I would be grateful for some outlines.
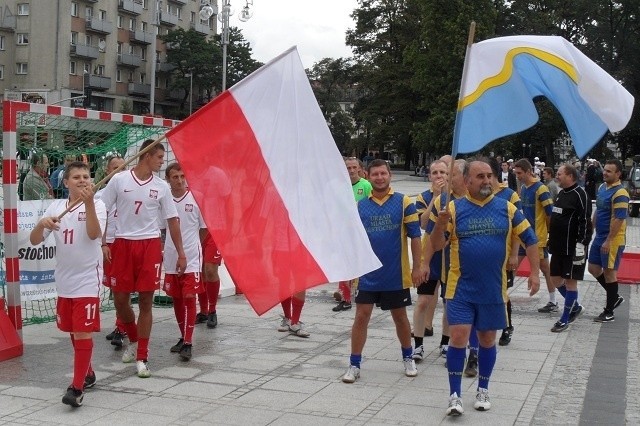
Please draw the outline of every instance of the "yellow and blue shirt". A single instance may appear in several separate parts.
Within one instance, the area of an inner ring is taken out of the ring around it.
[[[522,185],[520,196],[522,205],[522,211],[536,234],[538,241],[539,247],[546,247],[548,238],[547,218],[551,217],[553,206],[553,200],[547,186],[539,181],[537,181],[528,186]]]
[[[501,198],[491,195],[482,201],[473,199],[468,196],[450,202],[451,220],[448,227],[451,255],[450,266],[445,297],[473,303],[486,304],[505,303],[507,299],[507,281],[506,266],[511,249],[512,235],[516,234],[526,246],[537,243],[537,239],[533,230],[523,214],[511,203]]]
[[[502,185],[494,194],[495,196],[501,198],[505,199],[515,205],[518,210],[522,211],[522,205],[521,200],[516,191],[514,191],[507,186]]]
[[[618,246],[625,245],[626,233],[626,220],[628,212],[629,194],[619,180],[610,186],[604,183],[598,189],[596,200],[596,235],[594,239],[594,244],[601,245],[609,236],[612,219],[623,219],[624,221],[617,234],[611,236],[611,241]]]
[[[407,195],[391,191],[381,200],[371,196],[358,202],[357,206],[359,214],[374,252],[381,262],[382,267],[366,274],[360,278],[358,286],[359,290],[370,291],[396,291],[411,287],[412,285],[407,238],[419,238],[421,234],[418,216],[415,206]]]
[[[426,211],[434,196],[434,192],[430,189],[420,194],[416,197],[416,208],[419,216],[426,213],[428,218],[432,212]],[[442,262],[442,251],[440,250],[433,254],[429,266],[430,271],[428,279],[431,280],[441,280]],[[422,244],[421,244],[423,253],[424,253],[426,244],[428,243],[429,234],[425,233],[422,238]],[[433,209],[433,203],[432,205],[432,211]]]
[[[429,216],[429,219],[425,227],[426,234],[431,234],[435,225],[437,219],[438,213],[441,209],[441,207],[445,202],[447,194],[442,192],[435,200]],[[443,249],[435,253],[440,253],[441,264],[439,268],[440,276],[440,280],[444,283],[446,283],[449,269],[450,259],[450,248],[448,244]],[[454,200],[458,199],[455,194],[451,193],[450,196],[450,200]],[[424,249],[424,239],[423,241],[423,251]],[[448,239],[448,234],[445,235]]]

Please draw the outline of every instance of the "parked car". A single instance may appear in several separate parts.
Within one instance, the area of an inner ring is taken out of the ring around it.
[[[638,217],[640,210],[640,155],[633,156],[633,166],[628,170],[627,175],[623,183],[623,184],[629,193],[630,197],[629,206],[629,215],[632,217]]]

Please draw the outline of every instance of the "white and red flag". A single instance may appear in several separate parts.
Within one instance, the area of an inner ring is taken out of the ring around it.
[[[292,294],[324,283],[352,279],[382,266],[373,252],[358,215],[345,165],[314,96],[297,51],[294,46],[223,93],[168,133],[167,137],[202,211],[207,226],[221,253],[229,272],[256,312],[261,315]]]

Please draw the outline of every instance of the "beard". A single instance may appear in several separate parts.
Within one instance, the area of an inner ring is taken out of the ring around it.
[[[493,190],[491,186],[489,185],[485,186],[484,186],[480,189],[479,193],[482,198],[486,198],[490,195],[492,194]]]

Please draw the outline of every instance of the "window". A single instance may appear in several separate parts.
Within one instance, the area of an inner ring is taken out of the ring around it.
[[[116,72],[116,82],[121,82],[122,80],[122,75],[120,74],[122,74],[120,69],[117,69]]]
[[[140,73],[140,83],[143,84],[145,83],[146,75],[145,73]]]
[[[142,60],[146,60],[147,55],[146,51],[147,52],[146,48],[142,47],[141,50],[141,58]]]
[[[5,36],[0,36],[0,50],[5,50]]]
[[[29,37],[28,33],[18,33],[17,36],[17,44],[20,45],[24,45],[29,44]]]
[[[117,18],[117,28],[122,28],[123,22],[123,17],[120,15],[118,15]]]
[[[193,11],[192,10],[190,18],[190,22],[192,23],[196,22],[196,16],[195,18],[196,13]]]
[[[76,75],[77,71],[77,63],[74,61],[70,61],[70,69],[69,73],[72,75]]]
[[[106,48],[106,39],[104,38],[99,38],[99,42],[98,44],[100,53],[101,52],[105,52]],[[100,46],[104,46],[105,47],[100,47]]]
[[[0,65],[0,80],[3,80],[4,78],[4,65]]]
[[[117,54],[121,54],[122,52],[122,42],[117,42]]]
[[[129,71],[128,74],[128,82],[133,82],[133,71]]]
[[[83,68],[83,73],[90,74],[91,68],[91,64],[89,63],[84,63]]]
[[[88,34],[86,34],[85,37],[85,44],[88,46],[92,46],[92,36]]]
[[[105,66],[103,65],[98,65],[96,68],[96,75],[103,76],[104,76],[105,72]]]
[[[129,45],[129,54],[132,54],[133,55],[135,51],[134,52],[134,47],[133,45]]]
[[[19,3],[17,6],[17,11],[19,16],[28,16],[29,14],[29,4],[27,3]]]
[[[182,8],[178,7],[176,9],[178,19],[181,19],[181,9]]]
[[[155,86],[155,88],[159,88],[161,87],[160,84],[160,79],[156,73]]]
[[[28,63],[16,63],[16,74],[22,75],[26,75],[28,72]]]
[[[147,1],[148,0],[142,0],[142,4],[144,9],[147,9],[148,8]]]
[[[144,32],[148,31],[147,30],[147,22],[142,21],[141,24],[141,25],[140,29]]]
[[[107,14],[106,10],[99,10],[99,19],[102,20],[106,20],[107,18]]]
[[[85,14],[86,20],[91,20],[93,16],[93,8],[89,6],[88,5],[85,9]]]
[[[77,17],[78,15],[78,3],[74,2],[72,2],[71,5],[71,16]]]
[[[70,41],[71,45],[76,45],[78,42],[78,33],[76,32],[71,32],[70,37]]]
[[[136,20],[134,18],[130,18],[129,21],[129,30],[134,31],[136,27]]]

